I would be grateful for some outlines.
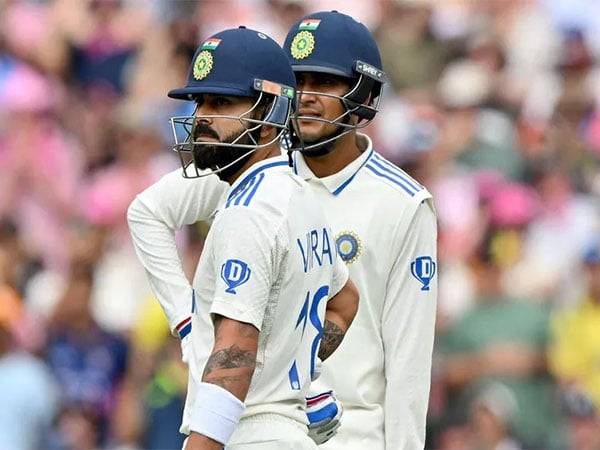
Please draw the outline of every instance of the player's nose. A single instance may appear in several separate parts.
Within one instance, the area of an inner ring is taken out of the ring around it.
[[[307,105],[316,103],[317,99],[317,94],[311,91],[299,91],[298,94],[298,102],[301,107]]]

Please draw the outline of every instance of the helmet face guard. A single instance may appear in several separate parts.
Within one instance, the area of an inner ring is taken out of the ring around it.
[[[173,148],[178,154],[183,170],[183,177],[188,178],[199,178],[214,174],[222,174],[243,161],[257,150],[271,145],[281,140],[288,131],[288,127],[294,100],[294,88],[264,80],[254,79],[254,90],[259,93],[254,103],[248,110],[239,115],[200,115],[173,117],[171,123],[175,141]],[[242,132],[231,142],[220,142],[195,140],[196,130],[202,119],[226,119],[238,122],[242,125]],[[199,169],[197,163],[197,154],[221,147],[237,150],[232,153],[233,160],[214,165],[209,170]],[[278,131],[274,138],[267,142],[260,144],[257,135],[263,126],[275,127]],[[258,107],[267,103],[267,108],[261,120],[254,117]]]
[[[309,156],[318,156],[328,153],[331,149],[326,147],[331,143],[354,130],[363,128],[370,124],[379,110],[382,86],[385,82],[385,73],[373,66],[360,61],[356,61],[354,69],[359,75],[356,82],[349,92],[342,96],[314,91],[297,91],[298,105],[300,105],[300,97],[304,94],[338,99],[344,107],[345,111],[337,117],[331,120],[312,116],[304,116],[297,114],[292,114],[292,121],[294,125],[292,132],[292,150],[297,150]],[[319,122],[337,126],[338,130],[334,134],[314,143],[306,144],[303,140],[299,125],[300,120]],[[351,115],[356,115],[359,119],[357,123],[353,124],[348,120]],[[369,103],[364,103],[370,97]]]

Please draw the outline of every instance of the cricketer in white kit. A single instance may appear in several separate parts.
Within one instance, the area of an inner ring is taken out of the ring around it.
[[[197,49],[186,86],[169,92],[171,98],[195,101],[196,109],[193,116],[173,118],[175,146],[183,165],[181,176],[221,180],[226,187],[215,204],[216,212],[213,225],[207,237],[193,283],[197,289],[185,292],[183,298],[163,298],[173,281],[170,273],[182,276],[180,264],[161,266],[163,251],[167,258],[172,257],[172,236],[163,237],[138,217],[134,206],[128,215],[137,252],[151,274],[152,285],[171,320],[180,302],[192,317],[174,325],[182,339],[187,333],[188,349],[184,352],[189,364],[189,384],[181,431],[189,435],[184,445],[186,450],[236,450],[317,449],[307,432],[306,396],[311,381],[317,374],[318,358],[325,361],[340,344],[357,311],[358,295],[350,280],[344,262],[338,257],[324,213],[306,182],[291,172],[291,158],[282,158],[278,144],[288,125],[294,98],[295,78],[284,52],[274,41],[262,33],[241,27],[217,33]],[[164,278],[156,277],[152,269],[157,264],[168,275]],[[177,125],[184,131],[180,142]]]
[[[377,44],[367,27],[345,14],[332,11],[310,14],[291,26],[283,47],[297,76],[298,104],[292,122],[291,148],[294,152],[296,172],[312,186],[326,211],[336,238],[339,253],[348,265],[361,297],[359,311],[352,327],[337,353],[323,364],[323,374],[314,385],[316,392],[333,388],[344,406],[342,424],[335,436],[323,444],[323,449],[417,450],[425,447],[426,416],[429,396],[437,296],[436,257],[437,223],[431,195],[424,187],[372,149],[371,139],[357,131],[372,122],[377,114],[385,77]]]
[[[311,120],[331,123],[335,132],[314,143],[309,142],[306,133],[295,157],[296,172],[312,187],[330,222],[338,250],[359,290],[361,299],[357,315],[338,351],[323,364],[323,373],[311,389],[312,393],[334,389],[345,408],[341,426],[333,438],[330,430],[316,442],[327,441],[319,448],[353,450],[412,450],[424,448],[426,416],[428,403],[437,293],[436,241],[437,227],[432,198],[425,188],[375,151],[369,138],[357,132],[353,116],[371,122],[377,110],[373,105],[383,81],[377,46],[368,30],[349,16],[335,12],[311,14],[292,27],[284,45],[298,78],[303,79],[296,125],[307,130]],[[211,218],[225,187],[215,178],[206,178],[190,184],[181,179],[181,173],[172,173],[138,196],[131,205],[128,216],[134,241],[175,333],[185,334],[189,328],[189,312],[184,298],[190,299],[192,290],[183,273],[174,243],[174,231],[186,224]],[[326,170],[329,175],[316,175],[309,165]],[[341,96],[333,91],[345,83],[350,85]],[[340,413],[335,411],[329,419],[337,422]],[[148,242],[145,236],[156,238]]]
[[[327,216],[339,254],[349,267],[350,275],[360,293],[359,309],[352,325],[337,350],[323,365],[322,374],[313,384],[312,392],[334,389],[338,397],[343,400],[344,414],[337,435],[319,448],[338,449],[411,449],[414,442],[423,447],[425,417],[428,401],[437,289],[436,268],[436,220],[430,192],[374,151],[367,135],[359,135],[365,144],[362,156],[333,176],[318,180],[307,168],[300,154],[295,159],[298,175],[307,178]],[[148,272],[150,282],[165,308],[173,332],[177,334],[177,325],[189,323],[192,289],[185,277],[175,245],[175,231],[185,225],[212,218],[227,185],[213,176],[193,181],[182,178],[181,169],[167,175],[138,196],[129,209],[130,229],[139,254]]]
[[[437,290],[436,273],[436,248],[437,224],[430,193],[417,182],[372,149],[371,140],[365,135],[358,134],[365,146],[362,155],[336,174],[323,178],[314,177],[301,154],[295,158],[295,170],[312,187],[325,210],[334,233],[339,254],[348,265],[351,278],[360,291],[360,304],[356,318],[337,351],[323,364],[321,377],[313,383],[312,392],[334,389],[344,408],[342,424],[335,436],[319,448],[328,449],[403,449],[424,448],[424,423],[428,402]]]
[[[256,364],[240,421],[226,448],[236,449],[236,445],[278,440],[287,448],[310,448],[314,445],[306,435],[305,399],[315,367],[323,326],[327,301],[341,290],[348,278],[347,268],[337,255],[334,241],[322,210],[305,182],[292,174],[287,160],[270,158],[251,166],[227,191],[207,238],[194,280],[195,301],[193,305],[190,362],[190,381],[181,431],[188,434],[202,372],[211,353],[214,331],[209,312],[254,325],[260,331]]]

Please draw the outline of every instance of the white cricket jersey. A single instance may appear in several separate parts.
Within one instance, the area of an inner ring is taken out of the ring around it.
[[[306,425],[305,402],[321,338],[327,300],[341,290],[348,278],[348,270],[337,254],[334,240],[323,211],[306,182],[292,173],[287,161],[282,158],[271,158],[255,164],[242,174],[231,187],[223,199],[206,240],[193,282],[195,293],[192,317],[190,379],[182,428],[182,432],[188,432],[189,419],[195,400],[197,383],[202,379],[202,372],[214,346],[214,332],[211,316],[216,314],[254,325],[259,331],[256,367],[245,402],[246,408],[241,418],[268,413],[281,415]]]
[[[427,190],[404,172],[375,152],[368,136],[360,135],[369,141],[367,147],[360,157],[334,175],[319,179],[310,171],[301,154],[295,156],[295,171],[310,184],[328,217],[340,255],[347,263],[351,278],[361,294],[358,312],[341,345],[323,365],[322,375],[312,386],[311,391],[318,392],[333,388],[344,407],[342,424],[336,436],[319,448],[353,450],[414,450],[424,448],[426,413],[428,405],[437,293],[436,254],[437,227],[431,196]]]
[[[342,425],[334,439],[320,447],[327,449],[362,450],[414,450],[424,447],[426,411],[428,402],[437,290],[436,255],[437,226],[431,196],[423,187],[398,168],[373,151],[370,138],[360,135],[368,144],[362,155],[338,173],[322,179],[315,178],[300,155],[296,155],[296,172],[309,183],[325,212],[335,237],[337,248],[349,267],[351,277],[360,291],[360,302],[357,316],[340,347],[324,364],[324,373],[310,391],[334,389],[344,406]],[[192,290],[185,278],[174,244],[173,231],[183,225],[210,218],[225,190],[217,177],[194,180],[183,179],[180,173],[168,175],[138,196],[129,209],[128,218],[135,247],[148,273],[153,288],[173,327],[189,314]]]

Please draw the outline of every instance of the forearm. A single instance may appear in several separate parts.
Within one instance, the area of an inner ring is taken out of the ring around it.
[[[358,307],[358,291],[352,282],[349,279],[346,284],[339,293],[329,300],[326,311],[324,323],[322,340],[320,346],[318,355],[321,360],[326,360],[337,348],[341,343],[356,314]]]
[[[225,389],[234,395],[241,401],[245,400],[255,368],[256,358],[257,353],[234,344],[221,347],[215,347],[208,361],[203,374],[202,381],[208,383],[214,384]]]
[[[338,315],[331,311],[325,318],[323,330],[323,334],[318,354],[318,357],[323,361],[327,359],[337,348],[342,342],[348,327],[341,328],[343,327],[339,325],[344,321],[341,321]]]
[[[223,444],[199,433],[191,432],[187,442],[184,450],[223,450]]]
[[[215,321],[215,343],[211,354],[206,364],[203,374],[202,381],[208,383],[214,384],[227,390],[243,402],[247,395],[255,368],[258,338],[258,330],[251,325],[225,318],[218,315]]]
[[[216,315],[214,320],[215,338],[213,349],[204,369],[201,382],[198,386],[197,397],[191,413],[190,424],[191,434],[185,450],[206,450],[221,449],[227,443],[245,408],[244,401],[247,395],[256,363],[256,357],[258,342],[258,331],[254,326]]]

